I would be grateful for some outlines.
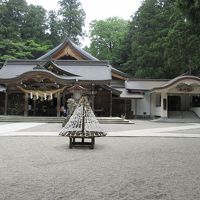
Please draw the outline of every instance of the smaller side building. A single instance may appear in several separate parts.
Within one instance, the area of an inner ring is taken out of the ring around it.
[[[131,101],[131,109],[133,113],[133,116],[146,117],[158,117],[169,118],[175,115],[181,115],[183,111],[192,112],[200,117],[200,78],[195,76],[187,75],[183,75],[175,78],[171,80],[153,79],[130,79],[126,81],[126,89],[128,93],[137,95],[141,95],[141,98],[133,98]]]

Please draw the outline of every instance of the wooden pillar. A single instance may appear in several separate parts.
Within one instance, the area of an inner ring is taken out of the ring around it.
[[[110,117],[112,117],[112,91],[110,91]]]
[[[127,101],[128,100],[124,99],[124,115],[126,119],[127,106]]]
[[[4,111],[4,115],[5,115],[9,114],[7,113],[8,107],[8,94],[5,90],[5,104]]]
[[[36,99],[34,97],[33,102],[33,116],[36,116]]]
[[[135,117],[137,117],[137,99],[135,99]]]
[[[60,117],[60,110],[61,104],[61,100],[60,95],[61,97],[60,92],[58,92],[57,95],[57,117]]]
[[[96,85],[92,84],[92,109],[94,113],[94,107],[95,109],[94,102],[94,96],[95,90],[94,92],[95,88],[95,86]]]
[[[24,110],[24,116],[28,116],[28,93],[25,93],[25,97]]]
[[[62,105],[65,107],[65,92],[63,90],[62,99]],[[65,108],[65,109],[66,109],[67,108]]]

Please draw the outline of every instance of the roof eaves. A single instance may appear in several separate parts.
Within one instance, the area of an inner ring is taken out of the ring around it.
[[[60,44],[48,52],[42,56],[36,59],[38,60],[42,60],[51,58],[51,57],[53,54],[61,49],[62,49],[63,45],[65,45],[65,43],[62,43]]]
[[[82,55],[85,59],[90,60],[98,61],[100,59],[98,59],[87,52],[74,43],[69,39],[68,40],[68,44],[71,45],[71,46],[74,50]]]
[[[113,72],[114,72],[127,78],[128,78],[132,77],[130,75],[119,70],[111,66],[112,73]]]

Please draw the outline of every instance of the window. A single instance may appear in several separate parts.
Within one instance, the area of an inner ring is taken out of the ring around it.
[[[156,107],[161,107],[161,95],[160,94],[156,94]]]
[[[200,96],[192,96],[192,107],[200,107]]]

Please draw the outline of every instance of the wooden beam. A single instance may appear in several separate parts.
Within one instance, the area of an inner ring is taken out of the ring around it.
[[[114,73],[112,73],[112,77],[119,78],[117,79],[124,80],[128,80],[128,78],[122,76]]]
[[[68,46],[66,46],[66,47],[56,54],[53,58],[54,59],[58,60],[60,58],[66,56],[70,56],[76,58],[78,60],[84,60],[84,58],[71,48]]]
[[[5,92],[5,104],[4,111],[4,115],[5,115],[9,114],[7,113],[8,105],[8,94],[9,93]]]
[[[94,92],[95,88],[95,84],[92,84],[92,109],[94,113],[94,107],[95,109],[94,102],[94,96],[95,98],[94,94],[95,90]]]
[[[36,99],[33,99],[33,116],[36,116]]]
[[[128,100],[124,99],[124,115],[126,119],[127,106],[127,101]]]
[[[61,97],[60,92],[58,92],[57,95],[57,117],[60,117],[60,110],[61,104],[61,100],[60,95]]]
[[[25,97],[24,110],[24,116],[28,116],[28,100],[29,96],[28,98],[28,93],[25,93]]]
[[[110,117],[112,117],[112,91],[110,91]]]

